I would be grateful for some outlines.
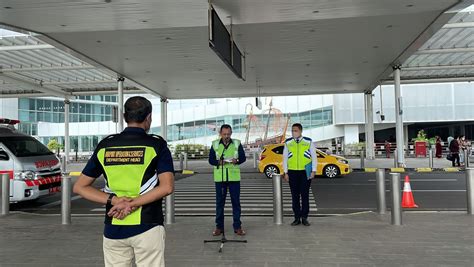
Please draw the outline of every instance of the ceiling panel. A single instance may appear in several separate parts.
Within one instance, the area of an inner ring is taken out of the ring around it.
[[[167,98],[195,98],[245,96],[255,95],[258,86],[264,95],[279,95],[360,92],[370,90],[378,81],[388,75],[386,71],[394,63],[420,47],[437,29],[436,21],[442,12],[460,1],[452,0],[343,0],[321,1],[299,0],[236,0],[232,1],[218,0],[213,1],[224,22],[229,24],[231,15],[234,26],[235,39],[246,55],[247,81],[239,81],[208,47],[207,12],[208,5],[206,0],[141,0],[73,0],[69,1],[49,0],[26,0],[0,1],[0,22],[48,35],[39,38],[54,44],[89,64],[102,66],[122,75]],[[36,56],[30,55],[31,62],[38,64]],[[443,20],[455,14],[442,15]],[[57,78],[57,73],[50,76]]]

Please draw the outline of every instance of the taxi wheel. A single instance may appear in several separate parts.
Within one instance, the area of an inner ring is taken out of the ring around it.
[[[279,174],[280,172],[277,166],[273,165],[269,165],[265,167],[264,172],[267,178],[271,179],[272,178],[274,174]]]
[[[329,165],[324,167],[323,172],[324,176],[328,178],[334,178],[339,176],[340,175],[340,171],[338,167],[335,165]]]

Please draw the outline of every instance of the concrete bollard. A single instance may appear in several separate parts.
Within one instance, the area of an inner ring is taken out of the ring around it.
[[[61,185],[61,212],[62,224],[65,225],[70,225],[71,223],[71,177],[63,174]]]
[[[391,177],[391,194],[392,198],[391,219],[391,224],[394,225],[402,225],[402,216],[401,201],[400,180],[400,173],[390,173]]]
[[[165,214],[166,224],[171,224],[175,223],[175,194],[173,193],[165,197],[165,208],[166,216]]]
[[[274,223],[278,225],[279,225],[283,224],[283,212],[282,185],[282,181],[281,174],[274,174],[272,178],[273,182],[273,211]]]
[[[464,156],[464,160],[465,168],[469,168],[470,167],[469,160],[469,152],[466,148],[464,151],[463,149]]]
[[[470,215],[474,215],[474,169],[472,168],[467,168],[466,171],[466,184],[467,204],[467,213]]]
[[[180,171],[184,170],[184,157],[183,153],[179,153],[178,158],[179,156],[179,170],[182,170]]]
[[[377,213],[380,214],[386,214],[386,206],[385,185],[385,169],[377,169],[376,176],[377,199]]]
[[[184,152],[184,169],[186,169],[187,171],[188,167],[188,153],[186,152]]]
[[[365,168],[365,155],[364,150],[361,150],[360,155],[360,162],[361,160],[360,164],[362,170],[363,169]]]
[[[394,153],[394,168],[400,167],[398,165],[398,157],[397,150],[395,150]]]
[[[433,168],[434,163],[433,160],[433,150],[430,146],[428,153],[429,151],[429,168]]]
[[[258,165],[257,160],[258,154],[255,150],[253,153],[253,167],[256,169]]]
[[[0,190],[1,198],[0,196],[1,206],[1,211],[0,216],[5,216],[9,214],[10,208],[10,179],[9,174],[0,174],[1,181],[0,186]]]

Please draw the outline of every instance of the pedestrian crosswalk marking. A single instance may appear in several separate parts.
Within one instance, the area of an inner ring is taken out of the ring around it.
[[[212,180],[204,179],[195,176],[184,179],[175,182],[175,214],[178,216],[194,215],[211,216],[215,216],[215,185]],[[241,184],[240,195],[242,215],[247,216],[271,216],[273,213],[273,189],[272,181],[267,179],[242,179]],[[286,182],[282,184],[283,207],[285,215],[292,215],[291,198],[291,194],[289,186]],[[315,215],[317,208],[316,202],[310,188],[310,215]],[[232,207],[229,192],[226,197],[225,214],[232,215]],[[105,212],[105,207],[92,209],[93,212]],[[165,211],[165,201],[163,201],[163,208]]]

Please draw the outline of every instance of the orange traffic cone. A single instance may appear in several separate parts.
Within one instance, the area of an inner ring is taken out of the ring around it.
[[[414,199],[412,192],[408,174],[405,177],[403,193],[402,202],[402,207],[405,208],[418,208],[418,205],[415,204]]]

